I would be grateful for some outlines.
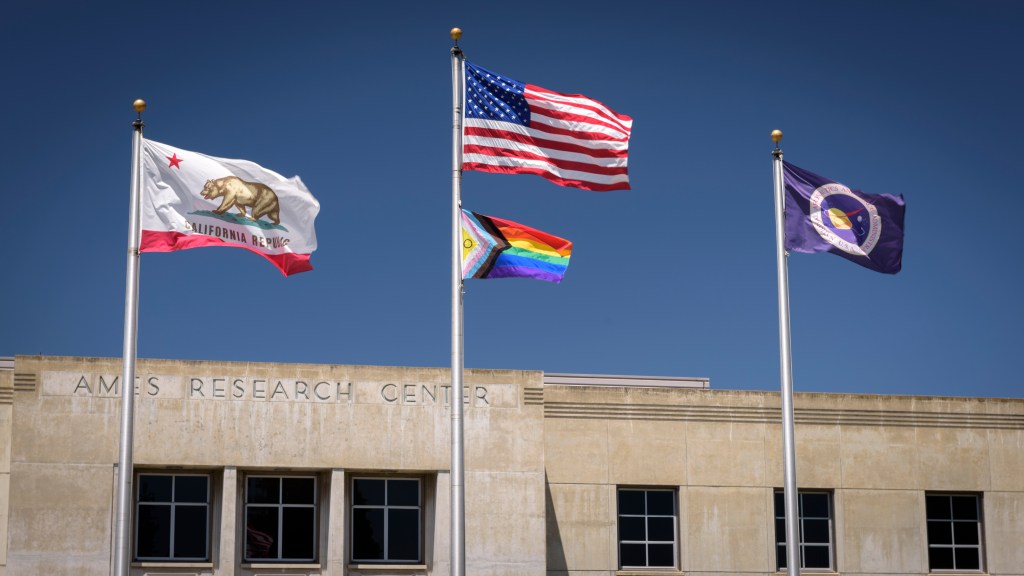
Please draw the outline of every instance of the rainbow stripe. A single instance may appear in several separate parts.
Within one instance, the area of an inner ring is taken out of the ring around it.
[[[463,209],[462,220],[463,252],[463,278],[477,278],[482,279],[519,277],[536,279],[557,283],[561,281],[567,268],[572,249],[572,242],[508,220],[482,215]]]

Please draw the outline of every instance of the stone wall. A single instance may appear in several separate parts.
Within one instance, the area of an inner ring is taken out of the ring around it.
[[[450,382],[449,370],[355,366],[142,360],[137,363],[134,463],[137,471],[209,471],[214,487],[212,561],[185,565],[135,563],[133,573],[257,574],[291,572],[307,574],[383,574],[378,567],[352,565],[347,561],[346,488],[353,474],[422,476],[425,493],[424,565],[395,571],[402,574],[444,574],[449,572]],[[0,491],[11,477],[10,497],[0,501],[0,513],[9,505],[11,520],[0,523],[0,530],[8,529],[6,564],[12,574],[109,575],[112,553],[112,526],[119,431],[121,362],[113,359],[18,356],[13,375],[25,384],[14,395],[13,405],[0,403],[0,424],[14,432],[0,447]],[[467,370],[464,377],[467,567],[474,575],[540,574],[544,572],[544,473],[542,405],[526,397],[543,386],[540,372]],[[241,563],[241,501],[246,473],[313,473],[322,487],[319,559],[315,565],[264,567]]]
[[[773,493],[784,486],[779,393],[656,388],[548,385],[545,389],[545,433],[548,485],[548,563],[550,575],[614,575],[618,568],[616,487],[670,487],[678,490],[678,570],[687,574],[775,574],[776,559]],[[835,513],[833,520],[834,568],[843,574],[928,574],[925,492],[961,492],[982,494],[986,573],[1024,575],[1024,400],[813,394],[795,394],[795,409],[798,487],[831,492]]]
[[[197,563],[133,563],[132,574],[259,575],[296,574],[377,576],[450,573],[450,375],[445,369],[154,360],[139,360],[136,386],[135,471],[204,472],[212,481],[210,560]],[[677,495],[677,566],[657,574],[776,575],[774,492],[783,485],[779,394],[711,390],[691,382],[617,385],[595,377],[545,378],[541,372],[466,370],[465,476],[467,573],[477,575],[625,576],[652,572],[619,570],[617,496],[619,488],[667,488]],[[813,394],[796,394],[797,481],[801,489],[827,491],[832,501],[833,571],[848,576],[923,575],[929,572],[925,506],[928,493],[977,494],[983,506],[984,573],[1002,576],[1024,575],[1024,400]],[[0,574],[106,575],[110,573],[120,411],[119,359],[18,356],[13,370],[0,370]],[[243,563],[245,478],[252,474],[314,474],[319,488],[318,558],[312,565],[263,565]],[[421,477],[426,500],[423,509],[423,564],[403,567],[356,564],[350,561],[350,481],[356,475]]]

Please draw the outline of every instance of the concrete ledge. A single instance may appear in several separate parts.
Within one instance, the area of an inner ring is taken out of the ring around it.
[[[240,566],[245,569],[255,570],[268,569],[274,570],[295,569],[317,570],[321,568],[321,564],[317,563],[244,563]]]
[[[427,567],[425,564],[348,564],[349,570],[357,570],[361,572],[384,571],[406,571],[410,572],[417,571],[426,571]]]

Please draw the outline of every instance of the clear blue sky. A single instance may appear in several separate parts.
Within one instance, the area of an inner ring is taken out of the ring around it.
[[[1020,223],[1024,114],[1024,4],[1016,2],[559,2],[529,0],[513,4],[465,2],[59,2],[11,0],[0,6],[0,53],[4,54],[0,148],[3,169],[0,232],[7,260],[0,284],[0,354],[121,356],[133,99],[146,98],[146,138],[215,156],[248,159],[288,176],[298,174],[321,203],[312,272],[285,278],[266,261],[243,250],[210,248],[141,257],[139,357],[446,367],[450,364],[450,241],[451,83],[448,30],[460,25],[468,60],[516,79],[561,92],[583,93],[634,119],[629,165],[633,190],[603,194],[558,187],[538,177],[466,172],[462,198],[467,209],[517,221],[575,241],[571,265],[562,285],[524,280],[473,281],[466,284],[465,366],[584,373],[709,377],[716,389],[779,389],[778,329],[770,130],[782,128],[787,161],[867,192],[903,194],[907,203],[904,267],[898,276],[880,275],[829,254],[791,256],[789,265],[795,390],[1020,397],[1024,315]]]

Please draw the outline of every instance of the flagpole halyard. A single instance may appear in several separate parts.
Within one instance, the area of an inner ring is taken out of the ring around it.
[[[776,146],[772,152],[775,201],[776,225],[780,354],[780,370],[782,405],[782,420],[784,463],[784,497],[785,511],[787,576],[799,576],[800,572],[798,498],[796,472],[791,345],[788,274],[788,255],[785,249],[785,211],[783,169],[783,153],[779,145],[783,135],[780,130],[773,130],[770,137]]]
[[[123,356],[123,369],[121,379],[121,414],[117,479],[117,496],[115,518],[114,576],[128,576],[130,561],[131,502],[133,478],[133,447],[135,372],[137,349],[137,329],[140,246],[140,232],[141,209],[140,204],[142,171],[141,162],[143,131],[144,125],[141,115],[146,108],[146,101],[139,99],[132,104],[138,118],[133,122],[133,135],[128,244],[126,274]]]
[[[452,236],[451,337],[451,461],[450,466],[451,491],[450,576],[465,576],[465,508],[464,475],[463,360],[463,299],[461,201],[463,104],[464,100],[464,54],[457,44],[463,32],[458,28],[451,28],[450,35],[455,44],[451,49],[453,94],[452,163],[452,213],[451,232]]]

